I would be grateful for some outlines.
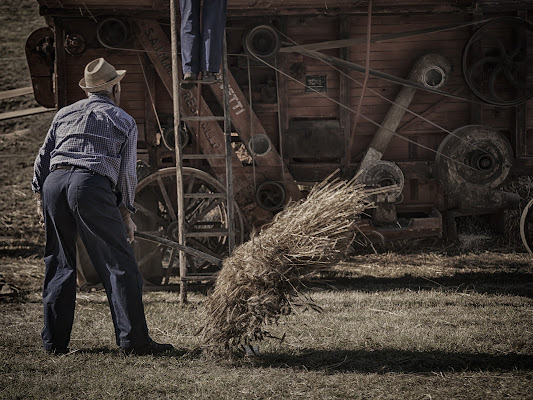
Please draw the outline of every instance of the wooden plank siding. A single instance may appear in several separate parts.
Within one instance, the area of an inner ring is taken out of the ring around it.
[[[294,13],[311,14],[338,13],[340,9],[344,11],[365,14],[367,9],[366,2],[350,0],[334,0],[325,2],[321,0],[259,0],[255,1],[243,0],[228,0],[228,10],[230,14],[243,15],[262,15],[269,14],[273,15]],[[513,1],[497,1],[493,0],[467,1],[458,2],[454,1],[428,0],[421,1],[411,0],[373,0],[373,9],[374,13],[438,13],[471,12],[477,7],[494,10],[501,10],[512,9],[515,5]],[[116,9],[128,11],[145,11],[154,10],[168,12],[169,6],[168,1],[158,0],[84,0],[82,4],[88,9],[104,10],[109,9]],[[53,9],[74,9],[80,10],[80,0],[37,0],[40,5]]]
[[[350,0],[323,1],[319,0],[258,0],[228,0],[228,51],[231,72],[272,143],[298,182],[311,182],[322,179],[341,165],[341,159],[328,158],[319,160],[291,157],[284,143],[290,122],[301,120],[328,120],[339,121],[353,118],[361,96],[364,73],[349,70],[347,78],[343,78],[338,68],[311,57],[296,53],[279,53],[275,65],[284,73],[291,75],[297,69],[306,71],[297,82],[256,61],[250,61],[250,84],[241,40],[248,29],[267,20],[288,36],[281,35],[281,40],[289,45],[295,43],[300,45],[337,40],[340,34],[340,15],[346,20],[347,34],[349,38],[365,38],[367,22],[367,3]],[[467,101],[417,90],[409,107],[410,111],[424,115],[431,123],[406,112],[382,158],[406,168],[403,206],[430,206],[446,207],[438,182],[431,177],[430,172],[437,148],[450,131],[472,123],[471,108],[479,108],[480,123],[495,127],[512,139],[517,125],[515,107],[496,107],[481,103],[473,105]],[[135,118],[142,132],[139,143],[140,152],[148,152],[160,167],[173,165],[173,154],[161,144],[155,143],[155,133],[158,129],[137,52],[103,48],[95,37],[97,24],[76,0],[37,0],[44,7],[43,14],[70,15],[64,18],[55,17],[63,25],[65,33],[81,32],[87,41],[87,49],[80,55],[64,54],[63,77],[60,87],[66,94],[66,104],[84,98],[84,93],[78,86],[85,65],[95,58],[103,56],[118,69],[128,70],[123,82],[122,107]],[[422,55],[432,52],[441,54],[449,60],[453,69],[446,84],[441,90],[466,98],[472,98],[463,78],[461,68],[463,47],[473,33],[473,26],[434,33],[371,44],[370,68],[401,78],[407,77],[415,61]],[[399,0],[395,1],[373,0],[372,35],[390,34],[469,22],[473,17],[473,2]],[[361,110],[362,115],[356,128],[352,159],[360,160],[402,87],[397,83],[369,75]],[[168,34],[168,0],[84,0],[83,4],[100,20],[105,16],[121,15],[125,18],[157,16]],[[157,73],[151,84],[157,115],[164,125],[173,114],[172,99]],[[523,106],[525,130],[521,135],[524,161],[533,156],[533,100]],[[516,15],[514,2],[478,1],[484,19],[502,15]],[[327,89],[322,95],[304,90],[305,76],[326,75]],[[366,44],[350,46],[347,61],[365,66]],[[132,31],[132,36],[123,48],[141,49]],[[321,52],[339,58],[342,53],[338,48]],[[336,102],[345,103],[352,111],[347,117]],[[527,65],[529,81],[533,81],[533,63]],[[416,164],[417,173],[410,171],[409,163]],[[532,41],[528,43],[528,53],[533,54]],[[506,13],[495,13],[497,9],[512,10]],[[215,103],[215,99],[206,95],[206,101]],[[246,173],[253,174],[252,168],[245,167]],[[271,13],[276,18],[264,18]],[[532,21],[533,11],[527,17]]]

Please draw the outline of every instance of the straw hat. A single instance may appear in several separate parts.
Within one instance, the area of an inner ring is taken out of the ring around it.
[[[84,78],[80,79],[79,86],[87,92],[94,92],[106,90],[117,83],[125,76],[126,70],[117,70],[103,58],[99,58],[92,61],[86,65],[84,73]]]

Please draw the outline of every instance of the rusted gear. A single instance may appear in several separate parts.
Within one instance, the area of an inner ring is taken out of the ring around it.
[[[516,17],[502,17],[490,21],[481,26],[471,37],[464,48],[462,62],[463,76],[468,86],[476,96],[489,104],[501,106],[511,106],[523,103],[533,96],[533,83],[528,81],[528,65],[533,63],[533,59],[528,58],[527,43],[533,40],[533,24],[527,20]]]

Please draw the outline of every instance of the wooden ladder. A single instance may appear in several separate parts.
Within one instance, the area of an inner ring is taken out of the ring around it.
[[[207,115],[201,115],[201,108],[198,108],[198,115],[190,116],[183,116],[179,103],[180,95],[174,96],[174,119],[175,127],[177,192],[178,237],[180,245],[186,246],[187,238],[198,237],[226,237],[227,252],[230,256],[235,246],[235,212],[233,190],[232,162],[233,152],[231,144],[231,126],[229,96],[227,50],[226,39],[224,32],[223,45],[223,53],[221,63],[221,72],[214,82],[204,82],[203,80],[187,81],[191,84],[195,84],[200,98],[203,85],[222,85],[223,91],[223,116]],[[183,163],[184,159],[198,160],[225,159],[225,193],[197,193],[189,192],[185,194],[183,190]],[[181,147],[179,129],[182,123],[220,122],[224,122],[224,152],[207,154],[182,154]],[[200,230],[188,230],[184,222],[186,199],[212,199],[216,197],[225,203],[226,217],[226,227],[214,227]],[[179,250],[180,302],[187,302],[187,287],[189,282],[210,280],[214,278],[214,274],[204,273],[192,273],[186,268],[188,264],[184,250]],[[180,73],[173,68],[173,80],[178,85],[177,89],[181,91],[181,84]],[[172,259],[165,278],[165,284],[168,284],[172,269]],[[177,65],[177,60],[173,62]]]

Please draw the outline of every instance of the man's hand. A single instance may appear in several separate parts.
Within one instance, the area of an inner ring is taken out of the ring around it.
[[[130,243],[134,241],[134,233],[137,229],[136,225],[131,218],[131,214],[127,214],[127,218],[123,219],[126,229],[128,238],[128,240]]]
[[[44,227],[44,218],[42,201],[42,197],[40,192],[39,192],[35,194],[36,196],[36,208],[37,214],[39,217],[39,224],[42,226],[40,227]]]
[[[133,221],[131,217],[131,213],[125,207],[121,205],[120,208],[121,215],[125,226],[128,238],[128,240],[130,243],[134,241],[134,233],[137,229],[136,225]]]

